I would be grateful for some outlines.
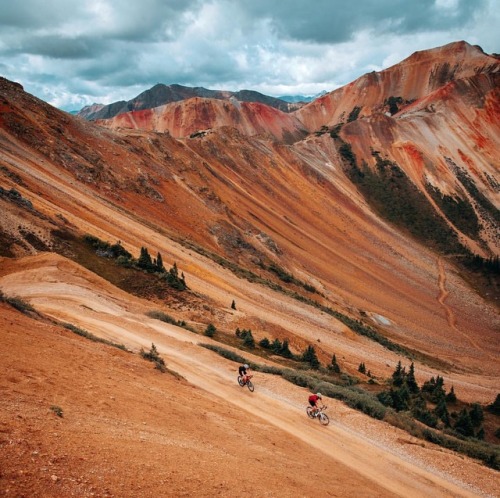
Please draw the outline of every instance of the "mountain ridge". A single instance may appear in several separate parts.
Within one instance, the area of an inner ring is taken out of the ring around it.
[[[51,354],[37,355],[37,368],[43,378],[54,382],[54,397],[39,387],[29,356],[37,346],[21,336],[32,317],[14,314],[3,301],[2,325],[8,332],[9,347],[3,348],[2,361],[13,372],[2,380],[10,415],[16,413],[20,398],[29,408],[26,418],[44,452],[71,455],[69,467],[54,466],[64,478],[61,483],[27,478],[27,486],[73,486],[79,445],[70,436],[75,428],[89,438],[84,426],[96,427],[96,439],[85,453],[84,467],[110,484],[111,493],[119,494],[119,478],[112,477],[101,460],[132,451],[135,472],[151,425],[159,452],[178,445],[185,411],[176,408],[174,380],[146,382],[135,355],[126,375],[128,390],[148,392],[147,418],[141,420],[139,406],[120,388],[117,412],[102,417],[126,358],[124,351],[109,358],[110,372],[105,371],[106,354],[80,338],[72,340],[56,323],[68,323],[101,338],[123,344],[137,354],[155,343],[169,366],[186,378],[178,388],[185,407],[190,407],[189,392],[198,393],[200,417],[233,428],[246,415],[256,435],[245,438],[261,448],[265,462],[275,447],[264,434],[306,443],[318,452],[328,439],[327,461],[347,460],[351,481],[367,492],[405,494],[472,494],[466,484],[482,474],[484,492],[496,493],[489,469],[355,412],[339,401],[329,398],[333,422],[326,432],[307,424],[303,407],[309,390],[262,371],[257,373],[255,398],[235,384],[236,364],[198,346],[200,341],[223,344],[234,353],[273,368],[294,365],[259,347],[261,339],[285,341],[296,356],[312,345],[325,372],[335,354],[345,380],[379,393],[399,362],[413,363],[419,384],[441,375],[463,402],[491,404],[498,392],[498,277],[484,270],[498,258],[499,148],[500,97],[498,69],[476,53],[453,72],[435,70],[445,64],[442,51],[434,50],[434,63],[391,69],[392,76],[370,75],[324,97],[324,111],[314,103],[288,114],[264,105],[197,98],[121,115],[122,123],[96,123],[73,117],[24,92],[21,85],[0,78],[0,288],[3,296],[18,296],[52,322],[28,329]],[[168,268],[175,264],[188,285],[184,292],[167,287],[164,277],[121,264],[85,243],[87,235],[123,248],[137,259],[145,247]],[[398,452],[410,451],[418,466],[405,463],[400,477],[383,470],[403,461],[379,444],[387,435]],[[393,76],[405,74],[407,88],[426,89],[411,103],[411,94],[394,95]],[[21,440],[26,434],[25,421],[14,416],[1,419],[2,427]],[[37,477],[40,470],[9,446],[9,476],[24,462]],[[217,443],[207,431],[199,432],[191,425],[203,444],[185,443],[199,454]],[[240,454],[241,441],[218,436],[219,458],[228,444],[231,456]],[[279,475],[295,455],[292,444],[282,445]],[[173,488],[198,492],[201,488],[169,473]],[[84,373],[65,399],[63,386],[74,374],[71,365]],[[243,346],[236,331],[251,329],[256,347]],[[46,418],[49,405],[64,405],[64,420]],[[352,488],[330,477],[326,467],[319,473],[324,481],[348,491]],[[129,422],[138,436],[129,444],[130,433],[114,426],[118,412],[124,428]],[[177,323],[163,323],[145,313],[159,310]],[[234,478],[237,466],[221,459],[221,471]],[[103,441],[109,441],[110,456],[92,455]],[[293,494],[305,488],[302,477],[285,487]],[[97,352],[89,367],[77,358],[89,350]],[[213,466],[202,462],[193,479],[208,475]],[[117,458],[117,474],[130,480],[124,462]],[[54,429],[64,435],[57,450],[52,446]],[[59,380],[52,375],[53,362],[60,364],[63,377]],[[217,326],[213,340],[203,335],[208,324]],[[158,413],[163,413],[173,426],[158,423]],[[161,489],[157,482],[140,483],[146,489]],[[151,477],[161,472],[150,458]],[[366,364],[372,377],[359,372],[360,363]],[[165,468],[171,473],[176,466],[165,457]],[[63,351],[71,350],[72,361],[65,362]],[[258,476],[265,477],[265,466],[257,466]],[[65,344],[58,351],[54,333]],[[487,426],[487,438],[493,438],[494,427]],[[87,464],[94,459],[102,464],[98,469]],[[334,100],[340,107],[327,111]]]

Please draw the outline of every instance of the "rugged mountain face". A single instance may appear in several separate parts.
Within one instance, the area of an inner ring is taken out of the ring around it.
[[[481,48],[462,41],[453,43],[434,49],[417,52],[401,62],[383,71],[368,73],[349,84],[313,101],[297,111],[297,116],[310,131],[319,130],[323,125],[332,126],[341,122],[347,122],[352,111],[359,107],[356,117],[360,117],[380,113],[395,114],[411,103],[427,96],[451,82],[473,77],[478,74],[498,74],[500,70],[499,60],[495,57],[484,53]]]
[[[98,335],[143,347],[154,336],[175,358],[176,366],[199,380],[208,371],[215,391],[221,381],[199,358],[194,368],[189,361],[199,353],[192,341],[183,355],[176,350],[180,335],[176,327],[170,327],[166,337],[155,323],[145,322],[143,310],[153,305],[201,329],[212,322],[224,336],[234,338],[235,328],[252,329],[255,339],[287,339],[294,354],[313,344],[324,366],[336,354],[345,373],[355,376],[360,362],[366,362],[379,380],[390,376],[397,361],[413,357],[419,382],[446,371],[446,381],[467,401],[492,402],[498,388],[498,289],[494,273],[471,273],[471,261],[483,269],[493,267],[500,252],[498,237],[500,107],[497,60],[463,43],[414,55],[386,72],[367,76],[324,97],[325,108],[313,102],[298,112],[287,114],[264,105],[197,98],[119,115],[99,124],[72,117],[25,93],[21,86],[0,78],[0,257],[0,290],[32,301],[37,309],[60,321],[72,322]],[[184,273],[190,292],[166,291],[139,274],[132,278],[108,261],[81,249],[84,233],[121,246],[137,257],[144,246]],[[106,276],[115,285],[148,299],[132,306],[120,290],[100,281],[80,265]],[[46,250],[60,254],[29,258]]]
[[[293,142],[305,136],[306,132],[299,121],[290,114],[283,113],[273,108],[255,102],[245,103],[234,101],[229,102],[220,100],[194,98],[188,100],[140,111],[119,114],[112,119],[98,122],[113,129],[120,128],[136,129],[159,132],[167,132],[175,137],[184,137],[206,133],[215,128],[230,126],[249,136],[258,135],[268,135],[282,142]]]
[[[188,87],[176,84],[170,85],[158,84],[129,101],[121,101],[106,105],[98,105],[88,106],[82,109],[78,114],[86,119],[91,120],[107,119],[112,118],[122,113],[145,110],[175,102],[197,98],[213,99],[237,102],[249,102],[260,103],[280,110],[284,112],[289,112],[300,108],[303,102],[289,102],[281,99],[268,96],[255,91],[245,90],[241,90],[237,92],[218,90],[211,90],[201,87]]]

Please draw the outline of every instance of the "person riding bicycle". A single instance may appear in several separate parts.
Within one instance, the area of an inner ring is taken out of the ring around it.
[[[239,374],[242,378],[244,384],[246,383],[249,377],[249,370],[250,368],[248,364],[244,364],[239,367]]]
[[[315,394],[311,394],[308,399],[309,403],[314,409],[312,412],[314,417],[318,413],[320,408],[318,405],[318,400],[322,400],[322,396],[319,392]]]

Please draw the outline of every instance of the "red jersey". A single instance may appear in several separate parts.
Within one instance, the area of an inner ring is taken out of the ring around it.
[[[315,394],[311,395],[310,395],[308,399],[309,399],[309,402],[317,403],[317,402],[320,398]]]

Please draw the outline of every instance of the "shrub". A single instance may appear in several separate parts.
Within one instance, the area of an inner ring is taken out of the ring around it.
[[[155,368],[159,370],[163,373],[166,371],[166,367],[165,362],[160,356],[155,345],[152,343],[151,347],[149,352],[146,352],[142,347],[139,354],[145,359],[154,363],[155,364]]]
[[[151,318],[159,320],[170,324],[177,325],[180,323],[179,322],[169,315],[165,313],[160,311],[155,311],[153,310],[148,312],[145,314]]]
[[[80,336],[90,340],[94,342],[98,342],[126,351],[128,351],[126,347],[122,344],[115,343],[106,339],[101,338],[83,329],[68,323],[61,323],[62,326],[67,329]]]
[[[36,312],[35,308],[30,304],[19,297],[16,296],[12,297],[7,297],[2,294],[2,300],[19,311],[25,314],[32,312]]]
[[[56,405],[52,405],[50,408],[51,411],[56,415],[61,418],[63,418],[63,412],[62,408]]]
[[[244,363],[248,363],[245,358],[231,350],[228,350],[219,346],[215,345],[200,343],[199,345],[205,348],[213,351],[219,354],[225,358],[230,360],[244,364]],[[250,365],[252,368],[254,366]]]

